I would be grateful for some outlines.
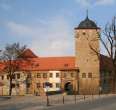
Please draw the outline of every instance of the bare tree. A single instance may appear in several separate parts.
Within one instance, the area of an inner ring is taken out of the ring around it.
[[[103,35],[100,35],[99,31],[98,33],[97,33],[99,37],[98,36],[98,41],[99,39],[102,45],[103,45],[105,50],[106,50],[107,54],[107,55],[109,58],[111,65],[112,65],[112,69],[113,75],[112,73],[113,77],[113,92],[115,92],[116,88],[116,17],[114,17],[111,22],[112,23],[107,23],[103,31]],[[98,50],[90,44],[89,45],[91,49],[94,53],[95,54],[97,55],[100,60],[104,60],[105,59],[101,59],[101,55],[99,51],[100,50]],[[108,63],[109,63],[109,62],[105,62]]]
[[[20,44],[18,43],[12,43],[14,44],[6,45],[5,49],[1,51],[1,53],[0,57],[2,62],[3,62],[4,66],[3,72],[7,73],[8,74],[9,82],[9,94],[11,97],[12,91],[12,84],[13,76],[14,76],[16,71],[17,71],[19,67],[19,63],[18,58],[25,50],[26,48],[25,44],[24,46],[20,46]]]

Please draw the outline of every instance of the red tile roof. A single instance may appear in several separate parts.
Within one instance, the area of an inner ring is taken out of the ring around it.
[[[58,57],[38,57],[29,49],[26,50],[20,55],[19,60],[17,60],[19,67],[19,71],[23,70],[30,71],[39,71],[43,70],[41,71],[50,70],[65,70],[76,69],[75,66],[75,58],[74,56]],[[3,64],[1,62],[0,66],[0,70],[3,70],[4,68]]]
[[[4,68],[4,65],[1,61],[0,63],[0,72],[2,72]]]
[[[38,58],[30,58],[32,59],[28,58],[30,59],[26,59],[22,61],[21,60],[20,69],[23,70],[64,70],[75,69],[75,57],[40,57]]]

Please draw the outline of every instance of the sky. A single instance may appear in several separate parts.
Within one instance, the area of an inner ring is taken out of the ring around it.
[[[81,21],[85,19],[86,15],[86,10],[88,9],[89,14],[89,18],[96,22],[97,25],[103,29],[103,28],[106,24],[112,20],[113,16],[116,16],[116,0],[0,0],[0,49],[3,49],[7,44],[11,44],[17,42],[18,42],[22,45],[26,45],[28,49],[29,48],[36,54],[39,56],[71,56],[75,54],[74,39],[74,28],[78,26]],[[101,51],[104,53],[104,50]]]

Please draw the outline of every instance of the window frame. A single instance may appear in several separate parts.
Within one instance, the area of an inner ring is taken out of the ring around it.
[[[1,80],[4,80],[4,75],[1,75]]]
[[[60,73],[57,72],[56,74],[56,78],[59,78],[60,77]]]
[[[41,87],[41,83],[36,83],[36,88],[40,88]]]
[[[56,88],[60,88],[60,83],[56,83]]]
[[[92,72],[89,72],[88,74],[88,78],[92,78]]]
[[[37,73],[36,77],[39,78],[41,78],[41,73]]]
[[[43,73],[43,78],[47,78],[47,73]]]
[[[52,78],[53,77],[53,73],[49,73],[49,77]]]
[[[86,78],[86,73],[82,73],[82,78]]]
[[[20,79],[20,75],[21,77],[20,73],[17,73],[17,79]]]

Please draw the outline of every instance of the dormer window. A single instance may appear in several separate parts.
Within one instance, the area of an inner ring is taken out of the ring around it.
[[[68,67],[68,64],[64,64],[65,67]]]
[[[37,66],[39,66],[39,64],[34,65]]]

